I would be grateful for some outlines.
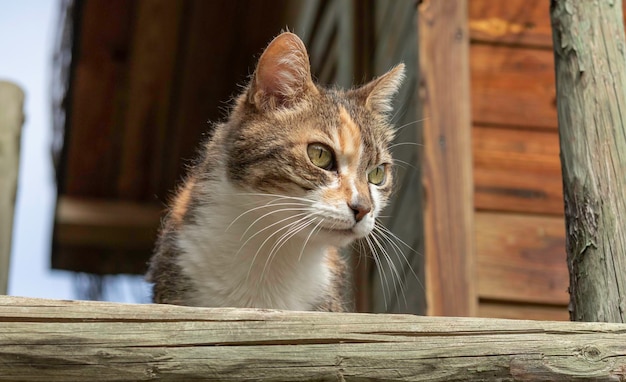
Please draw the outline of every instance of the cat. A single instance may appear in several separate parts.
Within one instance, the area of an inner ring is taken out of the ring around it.
[[[309,310],[343,312],[352,310],[349,268],[339,249],[370,235],[375,227],[375,220],[388,201],[392,188],[390,144],[395,135],[390,121],[391,102],[404,77],[404,64],[399,64],[384,75],[358,88],[347,90],[319,87],[312,80],[308,54],[303,42],[294,33],[284,32],[275,38],[263,52],[248,85],[236,101],[226,121],[215,126],[213,134],[202,149],[202,156],[179,189],[163,221],[155,252],[150,262],[147,279],[153,284],[153,301],[159,303],[213,307],[244,307],[293,310]]]

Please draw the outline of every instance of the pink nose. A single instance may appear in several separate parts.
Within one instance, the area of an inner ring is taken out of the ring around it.
[[[361,221],[371,210],[371,206],[368,204],[358,203],[354,204],[348,203],[348,205],[353,212],[357,223]]]

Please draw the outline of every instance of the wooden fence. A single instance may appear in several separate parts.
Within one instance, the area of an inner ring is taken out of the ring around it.
[[[379,314],[344,314],[309,312],[292,312],[228,308],[214,309],[159,305],[140,305],[94,302],[49,300],[0,296],[0,380],[23,381],[134,381],[149,380],[172,381],[208,380],[217,381],[500,381],[568,381],[572,380],[619,381],[626,379],[626,324],[558,322],[468,318],[453,318]]]

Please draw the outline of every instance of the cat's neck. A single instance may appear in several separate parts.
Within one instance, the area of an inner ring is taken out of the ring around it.
[[[271,197],[247,193],[234,187],[226,181],[213,181],[211,199],[206,208],[199,207],[194,212],[194,221],[185,225],[179,234],[179,245],[185,254],[179,259],[182,267],[200,293],[196,293],[192,305],[213,306],[239,306],[299,310],[311,310],[329,284],[330,274],[325,259],[329,246],[316,238],[313,223],[304,219],[306,215],[293,214],[295,206],[281,200],[279,195]]]

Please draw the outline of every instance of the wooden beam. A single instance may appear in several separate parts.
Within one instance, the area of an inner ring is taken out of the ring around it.
[[[406,315],[321,313],[223,308],[197,308],[163,305],[142,305],[0,297],[0,320],[3,324],[0,339],[0,361],[3,379],[25,381],[61,381],[74,380],[107,381],[149,380],[162,381],[187,381],[192,380],[227,381],[484,381],[521,380],[527,381],[620,380],[626,376],[626,324],[523,321],[492,319],[429,317]]]
[[[156,234],[162,213],[162,209],[154,205],[113,200],[86,199],[67,197],[60,197],[57,202],[57,207],[55,219],[56,225],[55,238],[58,244],[69,245],[83,245],[126,248],[133,247],[152,247],[156,238]]]
[[[16,195],[18,176],[20,144],[21,129],[24,120],[23,111],[24,93],[17,85],[0,80],[0,294],[7,294],[8,278],[11,250],[11,246],[13,227],[14,208]]]
[[[423,171],[425,187],[425,202],[424,206],[426,282],[428,313],[434,315],[475,315],[477,301],[474,282],[474,266],[473,189],[471,143],[471,119],[470,114],[468,10],[466,0],[450,1],[424,0],[419,7],[418,23],[420,71],[424,112],[424,148]]]
[[[626,203],[625,195],[626,185],[626,60],[624,50],[625,36],[621,2],[609,1],[585,2],[570,0],[552,0],[550,9],[553,28],[558,102],[558,114],[567,236],[566,244],[570,274],[572,320],[626,322]]]

